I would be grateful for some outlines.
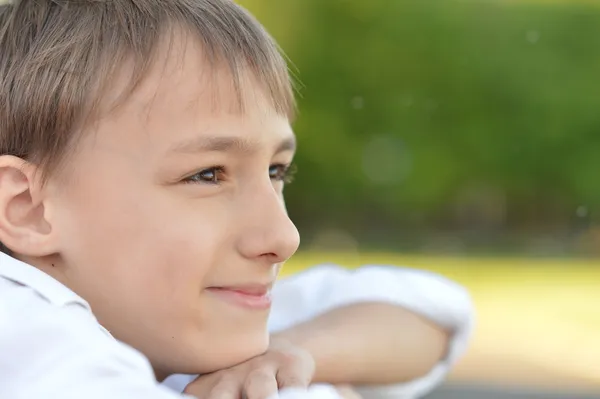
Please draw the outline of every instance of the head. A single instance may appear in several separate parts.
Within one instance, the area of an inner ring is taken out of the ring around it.
[[[262,353],[267,346],[268,289],[274,282],[281,264],[295,252],[299,243],[298,232],[286,214],[282,193],[296,146],[290,123],[295,102],[285,62],[265,30],[241,8],[229,0],[17,0],[0,8],[0,239],[8,252],[58,279],[89,302],[97,318],[114,336],[146,354],[160,378],[171,373],[203,373],[230,366]]]

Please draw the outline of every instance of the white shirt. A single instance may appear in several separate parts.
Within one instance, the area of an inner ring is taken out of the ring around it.
[[[192,376],[174,376],[162,384],[157,383],[148,360],[138,351],[116,340],[97,322],[88,303],[62,284],[35,268],[0,253],[0,399],[182,399],[180,393]],[[272,331],[281,330],[337,307],[364,301],[379,301],[398,304],[424,316],[454,332],[448,356],[425,377],[407,384],[372,388],[362,391],[366,398],[414,398],[426,393],[441,381],[449,368],[466,348],[472,324],[472,307],[467,293],[459,286],[438,276],[418,271],[388,267],[366,267],[353,272],[332,266],[322,266],[278,282],[273,293],[273,307],[270,325]],[[338,399],[334,390],[325,385],[312,387],[309,392],[291,390],[279,392],[279,399]]]

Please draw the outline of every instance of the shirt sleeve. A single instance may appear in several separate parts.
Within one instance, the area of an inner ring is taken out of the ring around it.
[[[473,327],[474,313],[472,303],[468,292],[458,284],[431,272],[391,266],[367,266],[354,270],[349,270],[333,265],[323,265],[311,269],[280,281],[275,287],[273,293],[273,307],[269,323],[272,332],[281,331],[334,309],[352,304],[370,302],[381,302],[401,306],[433,322],[451,332],[452,336],[446,356],[424,377],[405,383],[380,387],[358,388],[365,399],[397,399],[421,397],[430,391],[443,381],[451,367],[466,350]]]
[[[0,397],[15,399],[108,399],[181,399],[182,395],[160,386],[156,381],[149,363],[145,357],[133,349],[119,342],[101,330],[93,315],[84,307],[78,304],[58,306],[49,303],[26,287],[0,280],[0,367]]]

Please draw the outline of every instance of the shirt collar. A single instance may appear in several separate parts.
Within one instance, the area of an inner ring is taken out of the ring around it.
[[[64,306],[70,304],[76,304],[82,306],[91,312],[91,308],[87,302],[70,289],[52,277],[38,269],[28,264],[18,260],[3,253],[0,253],[0,277],[10,280],[18,284],[28,287],[51,303],[60,306]]]

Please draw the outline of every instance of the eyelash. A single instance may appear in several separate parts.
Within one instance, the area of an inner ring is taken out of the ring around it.
[[[222,175],[226,173],[226,168],[223,166],[216,166],[202,170],[182,180],[183,182],[189,184],[195,184],[202,183],[219,185],[223,180]],[[284,182],[286,184],[291,183],[296,172],[297,168],[295,164],[274,164],[269,167],[269,174],[271,175],[273,169],[275,169],[271,179]],[[206,174],[212,174],[212,177],[206,177]]]

